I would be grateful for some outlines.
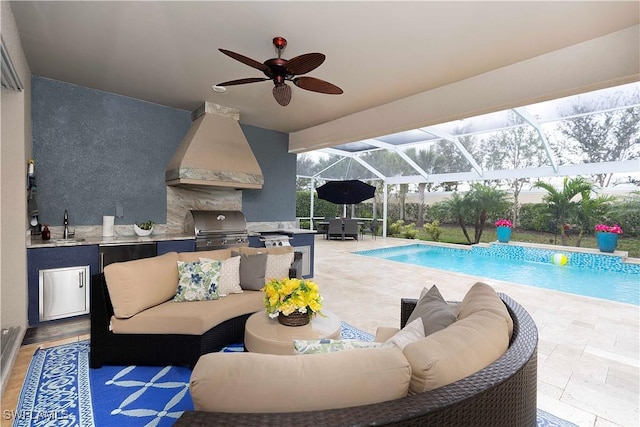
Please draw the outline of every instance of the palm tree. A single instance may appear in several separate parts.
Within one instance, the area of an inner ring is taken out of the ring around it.
[[[564,177],[562,189],[559,191],[551,184],[543,182],[536,183],[535,186],[546,190],[548,194],[543,197],[543,201],[547,204],[549,212],[556,221],[557,229],[561,236],[563,246],[568,246],[568,236],[565,232],[564,227],[568,220],[576,217],[582,200],[588,200],[593,189],[593,185],[581,177],[571,179]],[[577,198],[578,194],[582,197]]]
[[[465,218],[468,216],[469,208],[467,200],[458,193],[454,192],[450,198],[442,202],[442,208],[446,211],[448,215],[455,219],[462,230],[464,235],[469,243],[472,243],[466,228]]]
[[[506,191],[500,190],[484,184],[477,183],[472,185],[471,189],[465,196],[467,203],[471,210],[474,220],[474,243],[479,243],[481,239],[486,221],[488,217],[503,212],[509,208],[508,194]]]
[[[582,199],[572,220],[579,226],[579,234],[576,241],[575,246],[580,247],[582,238],[586,230],[594,230],[596,223],[606,216],[610,208],[610,204],[616,199],[611,196],[599,196],[595,198],[591,198],[589,194],[587,197]]]

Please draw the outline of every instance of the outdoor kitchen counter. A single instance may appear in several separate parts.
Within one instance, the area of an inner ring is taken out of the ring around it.
[[[250,230],[249,233],[250,236],[258,236],[262,234],[281,234],[285,235],[308,234],[317,234],[316,230],[303,229],[297,228],[287,228],[283,229],[270,229]]]
[[[60,236],[52,236],[51,240],[45,241],[41,240],[40,236],[27,236],[27,248],[65,247],[88,245],[120,245],[124,244],[182,240],[194,239],[193,234],[181,233],[176,234],[155,234],[145,237],[140,237],[136,235],[122,235],[111,237],[104,237],[100,235],[80,235],[76,237],[79,239],[85,239],[80,241],[73,241],[57,242]]]

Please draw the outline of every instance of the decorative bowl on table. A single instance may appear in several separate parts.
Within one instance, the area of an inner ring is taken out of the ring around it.
[[[146,221],[148,222],[140,223],[135,223],[133,227],[134,227],[134,231],[137,236],[143,237],[151,235],[153,231],[153,227],[154,223],[151,221]]]

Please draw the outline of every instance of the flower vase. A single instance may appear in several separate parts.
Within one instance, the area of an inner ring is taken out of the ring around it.
[[[310,312],[302,313],[296,310],[292,313],[288,315],[285,315],[281,312],[279,313],[278,318],[279,323],[285,326],[304,326],[310,322]]]
[[[598,232],[596,235],[597,243],[599,250],[602,252],[612,253],[616,250],[618,241],[618,234],[609,232]]]
[[[497,240],[501,243],[508,243],[511,237],[512,230],[511,227],[502,226],[498,226],[496,229]]]

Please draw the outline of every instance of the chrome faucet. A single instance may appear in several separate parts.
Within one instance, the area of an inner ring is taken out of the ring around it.
[[[63,239],[68,239],[69,235],[68,222],[69,224],[68,216],[68,212],[65,208],[63,220],[64,227],[63,234]]]

